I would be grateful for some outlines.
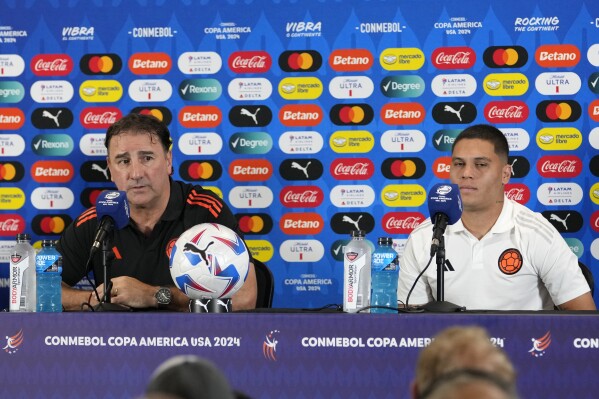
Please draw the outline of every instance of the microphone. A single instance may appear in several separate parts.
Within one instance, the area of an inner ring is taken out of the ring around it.
[[[96,201],[96,211],[99,224],[97,232],[92,246],[90,252],[90,256],[100,249],[107,236],[114,228],[121,229],[128,225],[130,214],[129,209],[129,205],[125,191],[112,191],[106,190],[101,192]]]
[[[459,220],[462,214],[462,203],[458,185],[456,184],[435,184],[429,192],[428,205],[431,221],[434,223],[430,254],[431,258],[438,251],[440,242],[444,234],[447,225],[453,225]]]

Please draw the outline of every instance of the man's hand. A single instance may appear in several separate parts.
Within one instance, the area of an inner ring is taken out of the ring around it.
[[[110,294],[112,303],[123,305],[134,308],[149,308],[156,307],[156,300],[154,296],[157,290],[155,286],[148,285],[134,278],[126,276],[111,278],[112,286]],[[104,285],[102,284],[97,287],[98,292],[101,297],[104,290]]]

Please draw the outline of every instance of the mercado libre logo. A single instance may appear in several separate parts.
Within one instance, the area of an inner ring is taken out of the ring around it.
[[[280,332],[279,330],[272,330],[267,334],[263,343],[263,354],[266,360],[275,361],[277,360],[276,356],[277,348],[278,341],[276,337]]]
[[[531,338],[532,344],[532,348],[528,352],[533,356],[538,358],[544,356],[552,341],[551,338],[551,334],[548,330],[542,337],[538,338]]]
[[[24,337],[23,330],[21,329],[15,334],[11,336],[7,336],[5,337],[6,341],[6,343],[4,347],[3,348],[4,351],[9,354],[13,354],[17,352],[20,348],[24,341]]]

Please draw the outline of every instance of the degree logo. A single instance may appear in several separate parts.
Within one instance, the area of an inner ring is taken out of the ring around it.
[[[74,169],[71,163],[65,160],[49,161],[41,160],[34,163],[31,168],[31,175],[34,181],[42,183],[66,183],[72,180],[74,173]]]
[[[62,233],[66,227],[70,225],[72,221],[72,219],[69,215],[65,214],[59,214],[55,215],[49,214],[39,214],[34,217],[31,223],[34,233],[38,235],[58,235]]]
[[[425,83],[421,77],[414,75],[408,75],[406,76],[387,76],[381,81],[380,86],[381,91],[386,97],[395,98],[410,98],[419,97],[424,93]]]
[[[25,92],[24,86],[20,82],[14,81],[0,81],[0,91],[2,94],[0,97],[0,103],[18,103],[24,98]],[[34,96],[34,92],[30,91],[31,94],[34,101],[41,102],[42,97],[37,95]],[[36,90],[40,90],[40,85],[36,85],[36,83],[33,83],[31,91],[35,86]]]
[[[24,152],[25,148],[25,142],[22,136],[17,134],[2,134],[0,137],[0,155],[7,157],[15,157],[20,156]]]
[[[116,54],[110,53],[108,54],[85,54],[80,60],[79,66],[82,72],[87,75],[114,75],[120,72],[122,68],[122,59]]]
[[[222,122],[222,114],[220,108],[210,105],[205,106],[186,106],[181,109],[178,116],[179,122],[183,127],[190,128],[208,128],[217,127]]]
[[[599,122],[599,100],[595,100],[590,103],[588,107],[588,111],[589,117],[593,120],[597,122]]]
[[[434,133],[433,138],[432,136],[433,145],[436,149],[443,152],[447,152],[451,151],[451,148],[455,139],[462,130],[456,129],[441,129]]]
[[[599,72],[594,72],[589,76],[588,81],[588,86],[591,91],[596,94],[599,94]]]
[[[329,57],[329,64],[333,70],[342,72],[359,71],[364,71],[369,69],[373,66],[374,59],[370,51],[363,49],[338,49],[333,51]]]
[[[0,130],[16,130],[20,129],[23,125],[25,121],[25,116],[22,110],[18,108],[0,108]]]
[[[172,113],[168,108],[160,106],[152,106],[150,107],[136,107],[131,110],[131,113],[136,113],[144,115],[151,115],[155,117],[166,124],[166,125],[170,125],[172,118]]]
[[[24,168],[22,164],[18,162],[0,162],[0,183],[9,182],[17,182],[21,181],[24,176]]]
[[[315,77],[291,77],[289,78],[285,78],[280,81],[278,88],[279,93],[282,98],[289,100],[316,99],[320,97],[323,91],[323,86],[321,81]]]
[[[381,66],[386,70],[396,71],[399,70],[418,70],[424,65],[425,59],[424,53],[419,48],[387,48],[381,52],[379,60]]]
[[[232,179],[236,181],[266,181],[272,176],[273,170],[272,164],[267,159],[236,159],[238,160],[233,160],[229,166],[229,174]]]
[[[384,123],[391,125],[406,125],[421,124],[425,117],[426,112],[421,104],[417,103],[386,103],[381,109],[380,116]]]
[[[172,60],[168,54],[161,52],[143,52],[134,54],[129,58],[128,67],[132,73],[138,75],[163,75],[170,71],[172,64]]]
[[[331,121],[336,125],[366,125],[370,123],[374,117],[374,113],[371,107],[367,104],[362,103],[360,104],[337,104],[332,107],[329,114]]]
[[[537,104],[536,113],[538,119],[544,122],[572,122],[577,120],[580,118],[582,111],[581,107],[576,101],[570,100],[560,100],[556,101],[552,100],[546,100]]]
[[[255,213],[253,214],[236,214],[235,216],[238,222],[239,229],[246,235],[260,235],[267,234],[271,232],[273,226],[273,222],[271,216],[265,213]]]
[[[186,160],[181,165],[179,169],[179,173],[185,180],[194,181],[217,181],[222,175],[222,167],[219,162],[212,160],[195,161],[193,160]]]
[[[498,266],[501,272],[507,275],[512,275],[517,273],[521,268],[523,264],[523,259],[521,254],[519,250],[515,248],[511,248],[502,252],[498,260]]]
[[[278,61],[280,69],[286,72],[313,72],[319,70],[322,64],[322,56],[317,51],[311,50],[297,50],[293,51],[284,51],[279,57]]]
[[[483,56],[483,60],[486,65],[491,68],[520,68],[526,64],[528,60],[528,53],[524,47],[520,46],[493,46],[485,49]]]
[[[574,67],[579,63],[581,55],[580,54],[580,50],[575,45],[567,44],[546,44],[538,47],[535,53],[535,59],[538,65],[547,68],[563,68]]]
[[[423,160],[419,158],[388,158],[384,160],[381,166],[381,170],[385,178],[390,179],[417,179],[423,176],[426,170],[426,166]]]
[[[234,133],[229,140],[229,147],[235,154],[265,154],[271,151],[273,145],[272,138],[267,132],[248,132],[246,133]]]

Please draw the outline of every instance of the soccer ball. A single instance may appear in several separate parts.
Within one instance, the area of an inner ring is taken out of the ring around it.
[[[216,223],[203,223],[194,226],[185,231],[177,240],[171,252],[169,263],[171,277],[179,289],[192,299],[230,298],[244,283],[248,275],[249,261],[249,252],[244,242],[234,231],[227,227]]]

